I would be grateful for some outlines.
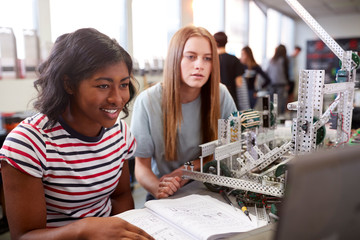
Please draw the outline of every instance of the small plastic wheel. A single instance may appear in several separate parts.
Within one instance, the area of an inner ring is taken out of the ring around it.
[[[203,172],[206,173],[217,175],[217,161],[211,161],[207,163],[206,163],[203,168]],[[218,192],[221,190],[225,190],[226,188],[226,187],[218,185],[205,182],[204,183],[204,184],[209,190],[214,192]],[[231,175],[229,170],[227,166],[222,162],[220,162],[220,176],[225,176],[230,177]]]
[[[288,168],[286,164],[281,164],[283,165],[279,165],[276,169],[275,172],[275,176],[278,177],[285,173],[285,172]]]

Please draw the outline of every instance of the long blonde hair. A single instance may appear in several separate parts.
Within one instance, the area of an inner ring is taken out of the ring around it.
[[[163,93],[162,98],[164,130],[165,157],[167,161],[175,161],[177,157],[177,134],[181,127],[182,115],[182,111],[180,97],[181,67],[181,61],[183,57],[184,46],[189,38],[194,37],[203,37],[209,41],[212,53],[212,69],[209,79],[201,90],[201,118],[202,142],[208,142],[217,139],[217,123],[220,116],[220,89],[219,91],[220,78],[219,57],[218,57],[215,39],[207,30],[201,27],[188,26],[182,28],[175,33],[170,42],[164,68]]]

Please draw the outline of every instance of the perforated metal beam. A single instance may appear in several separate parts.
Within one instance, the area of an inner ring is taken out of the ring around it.
[[[194,172],[183,169],[183,177],[187,179],[191,179],[217,185],[238,189],[246,191],[250,191],[263,194],[280,197],[284,196],[284,189],[280,187],[265,185],[258,183],[250,181],[239,179],[211,174],[205,173]]]

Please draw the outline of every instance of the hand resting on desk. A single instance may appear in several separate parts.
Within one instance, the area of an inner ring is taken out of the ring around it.
[[[142,240],[149,239],[154,239],[143,230],[124,220],[119,218],[111,217],[98,218],[96,217],[90,217],[78,221],[79,229],[83,229],[85,230],[80,232],[83,232],[82,239],[115,239],[144,239]]]
[[[159,199],[168,197],[172,195],[176,192],[188,182],[190,180],[182,179],[182,172],[183,166],[168,174],[164,175],[160,179],[158,190],[158,194],[157,198]]]

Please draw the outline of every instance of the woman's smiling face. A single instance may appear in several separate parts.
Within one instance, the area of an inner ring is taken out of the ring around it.
[[[76,90],[70,92],[71,96],[69,114],[64,114],[64,118],[71,127],[78,132],[87,136],[96,136],[102,127],[108,128],[113,126],[116,122],[121,111],[130,98],[129,83],[130,85],[130,75],[127,66],[123,61],[119,63],[116,63],[98,71],[94,75],[87,79],[82,80]]]

